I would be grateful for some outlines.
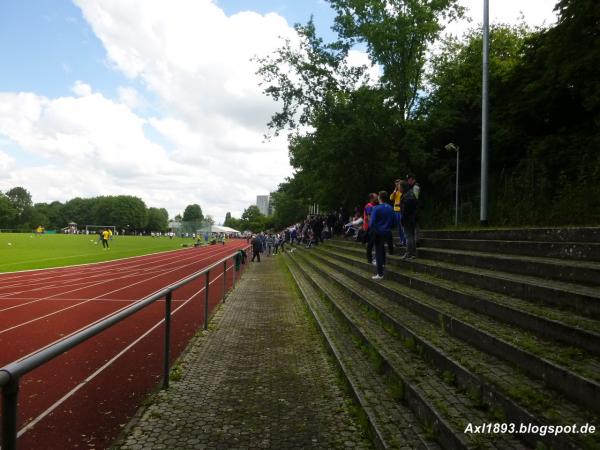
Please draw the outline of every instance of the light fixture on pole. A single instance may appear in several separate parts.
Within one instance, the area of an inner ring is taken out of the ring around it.
[[[448,143],[444,148],[449,151],[453,151],[456,152],[456,174],[455,197],[455,219],[454,223],[456,227],[458,224],[459,199],[459,153],[460,147],[453,143]]]
[[[489,120],[489,0],[484,0],[483,21],[483,62],[482,85],[482,125],[481,148],[481,190],[480,213],[480,221],[482,225],[487,225],[488,221],[488,169],[489,137],[488,118]]]

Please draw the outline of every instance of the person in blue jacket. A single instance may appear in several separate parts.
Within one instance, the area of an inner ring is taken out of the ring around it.
[[[373,280],[380,280],[383,278],[385,262],[385,243],[390,239],[393,226],[395,222],[395,215],[392,207],[387,203],[389,194],[385,191],[380,191],[378,197],[379,204],[372,209],[369,227],[374,236],[375,246],[377,274],[372,277]]]

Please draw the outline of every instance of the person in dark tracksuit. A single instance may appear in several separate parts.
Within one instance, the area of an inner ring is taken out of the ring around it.
[[[251,244],[252,242],[253,256],[251,262],[253,262],[256,258],[260,263],[260,253],[262,252],[263,248],[262,240],[257,236],[255,234],[252,239]]]
[[[416,194],[407,181],[403,181],[401,184],[401,189],[403,193],[401,201],[402,221],[402,226],[405,233],[407,244],[407,249],[405,255],[404,254],[401,259],[408,260],[416,258],[416,233],[417,225],[418,199]]]

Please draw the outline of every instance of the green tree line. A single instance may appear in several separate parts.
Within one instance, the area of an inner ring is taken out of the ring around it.
[[[240,218],[232,217],[231,213],[227,211],[223,225],[239,231],[250,231],[256,233],[273,229],[275,225],[272,217],[263,215],[256,205],[252,205],[244,210]]]
[[[0,192],[0,229],[6,230],[29,231],[40,225],[47,229],[59,230],[67,226],[69,222],[76,222],[81,229],[86,225],[115,225],[118,230],[135,231],[168,231],[169,215],[165,208],[147,207],[144,201],[138,197],[125,195],[109,196],[101,196],[90,198],[74,198],[63,203],[58,201],[47,203],[33,203],[30,193],[24,187],[15,187],[5,192]],[[193,204],[186,207],[183,217],[184,221],[202,222],[205,218],[199,205]]]
[[[393,180],[414,171],[422,187],[422,223],[427,226],[451,225],[454,211],[455,154],[444,149],[450,141],[461,147],[460,214],[461,224],[478,224],[480,171],[482,39],[481,29],[473,29],[460,38],[441,38],[442,20],[460,17],[463,13],[456,0],[327,0],[336,12],[335,24],[338,40],[329,44],[319,37],[312,20],[305,25],[296,25],[301,47],[285,41],[275,53],[258,60],[265,94],[280,102],[281,107],[268,125],[272,134],[287,132],[290,158],[294,173],[272,195],[275,211],[272,224],[279,228],[304,217],[310,203],[318,203],[322,209],[351,209],[364,203],[367,193],[393,187]],[[514,26],[499,24],[492,27],[490,55],[490,222],[495,225],[586,225],[600,222],[600,3],[593,0],[561,0],[556,3],[557,23],[549,28],[532,29],[522,24]],[[366,68],[350,67],[347,62],[348,51],[358,42],[382,71],[378,82],[366,81]]]

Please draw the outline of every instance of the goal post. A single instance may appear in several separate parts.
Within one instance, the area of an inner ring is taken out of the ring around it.
[[[113,233],[113,236],[116,236],[117,234],[116,226],[112,225],[85,225],[85,233],[86,235],[91,234],[98,234],[96,233],[100,230],[108,229],[111,229]]]

